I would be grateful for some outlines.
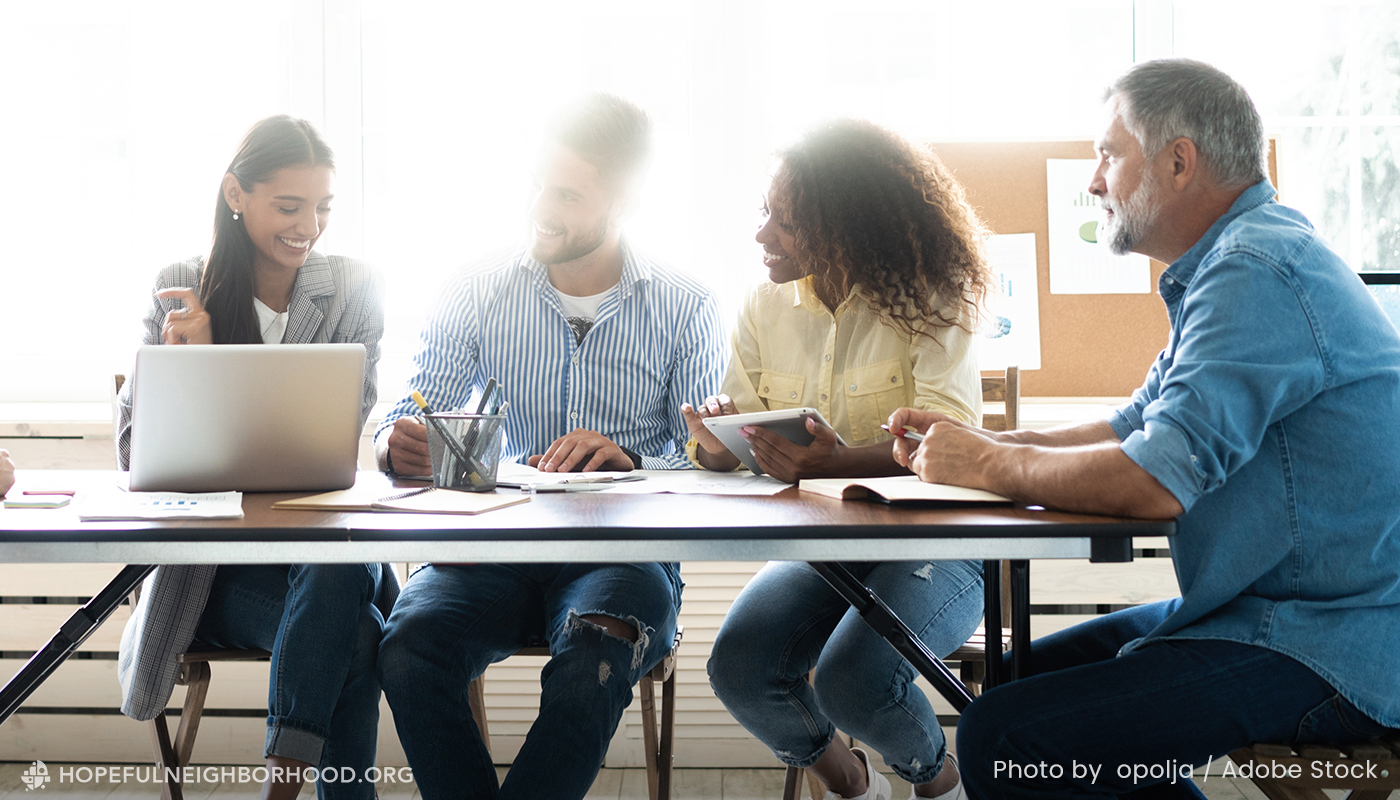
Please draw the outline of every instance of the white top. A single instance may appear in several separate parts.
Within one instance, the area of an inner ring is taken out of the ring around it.
[[[278,344],[282,343],[288,323],[289,315],[286,311],[279,313],[274,311],[260,300],[254,297],[254,302],[259,321],[259,328],[261,332],[262,339],[265,344]]]
[[[575,297],[564,293],[555,288],[555,291],[565,316],[576,337],[576,342],[581,343],[584,338],[595,322],[600,307],[603,301],[616,287],[616,285],[601,293],[584,297]]]

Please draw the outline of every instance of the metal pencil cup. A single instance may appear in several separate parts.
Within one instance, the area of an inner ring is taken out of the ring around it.
[[[443,489],[484,492],[495,490],[497,483],[497,470],[501,456],[505,414],[483,415],[457,413],[436,413],[427,415],[427,431],[434,486]]]

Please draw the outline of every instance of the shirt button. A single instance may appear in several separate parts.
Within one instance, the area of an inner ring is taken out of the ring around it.
[[[572,358],[572,363],[576,364],[579,363],[580,356],[576,353]]]
[[[765,393],[769,392],[770,390],[768,386],[763,386],[765,387],[762,387],[761,391]]]
[[[820,400],[824,401],[828,399],[828,395],[826,393],[822,393],[820,396]]]
[[[795,391],[790,393],[790,398],[797,398],[798,394]]]
[[[570,412],[570,418],[573,419],[577,419],[579,415],[577,411],[572,411],[574,412]]]
[[[898,376],[892,376],[890,380],[891,380],[891,383],[898,383],[899,379]]]
[[[831,354],[826,354],[824,358],[825,361],[829,362],[832,358]]]
[[[849,390],[853,392],[857,390],[857,384],[853,384],[849,386]]]

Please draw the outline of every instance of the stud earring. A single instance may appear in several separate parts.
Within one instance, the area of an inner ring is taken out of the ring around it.
[[[236,208],[233,213],[232,218],[236,221],[240,219],[240,211]]]

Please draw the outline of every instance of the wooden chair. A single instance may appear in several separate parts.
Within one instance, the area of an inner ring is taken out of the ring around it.
[[[271,658],[269,652],[255,649],[243,650],[242,649],[191,651],[180,656],[176,684],[188,687],[175,736],[171,738],[164,711],[150,721],[150,731],[158,768],[164,769],[162,784],[162,800],[182,800],[182,778],[184,768],[189,765],[211,678],[210,663],[216,661],[247,661]]]
[[[183,770],[190,762],[212,675],[210,661],[251,661],[271,658],[270,652],[258,649],[211,649],[187,652],[178,657],[177,686],[186,686],[187,690],[175,736],[171,737],[166,715],[163,711],[150,721],[150,732],[157,770],[162,770],[162,800],[183,800]],[[141,590],[139,586],[131,595],[130,601],[133,608],[138,604]]]
[[[650,800],[669,800],[671,793],[673,762],[676,685],[675,667],[684,629],[678,626],[671,650],[652,670],[641,678],[638,685],[641,695],[643,738]],[[485,708],[484,679],[484,674],[473,680],[469,687],[469,707],[488,752],[490,748],[489,726]],[[548,647],[526,647],[517,651],[516,655],[550,656]],[[658,707],[656,699],[656,684],[661,684],[661,699]],[[659,732],[657,718],[660,713]]]
[[[1400,733],[1394,733],[1368,742],[1332,746],[1315,745],[1255,744],[1231,753],[1230,757],[1236,764],[1267,768],[1269,775],[1281,775],[1285,777],[1251,777],[1252,782],[1269,800],[1326,800],[1325,789],[1347,791],[1347,800],[1384,800],[1400,787]],[[1347,777],[1314,777],[1318,771],[1327,776],[1347,775]],[[1293,768],[1299,777],[1290,777],[1289,768]]]
[[[982,428],[997,432],[1015,430],[1019,428],[1019,368],[1011,365],[1003,375],[981,377],[983,403],[1002,403],[1002,410],[998,413],[983,413]],[[969,639],[944,660],[959,663],[959,676],[973,696],[980,696],[985,678],[986,630],[980,626]],[[1010,563],[1001,562],[1001,587],[1002,653],[1010,647],[1011,629]],[[802,773],[807,771],[794,767],[787,767],[782,800],[798,800]],[[807,772],[808,791],[813,799],[820,799],[826,790],[815,776]]]

